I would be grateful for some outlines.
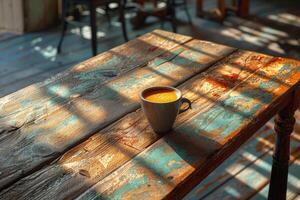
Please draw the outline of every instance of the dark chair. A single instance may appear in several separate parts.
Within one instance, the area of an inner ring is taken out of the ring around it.
[[[117,2],[119,5],[119,17],[122,27],[122,31],[125,41],[128,41],[124,12],[125,8],[126,0],[116,0],[112,1],[106,0],[62,0],[62,32],[60,40],[57,47],[57,52],[60,53],[64,37],[68,27],[68,24],[72,23],[77,25],[81,25],[78,23],[76,23],[76,19],[78,19],[78,15],[80,15],[76,12],[77,11],[73,12],[74,18],[74,20],[69,20],[68,17],[70,14],[70,9],[72,6],[81,5],[87,6],[90,13],[91,38],[91,44],[93,56],[97,55],[97,33],[96,12],[96,8],[100,6],[104,6],[107,8],[109,3],[113,2]]]
[[[132,18],[131,21],[135,29],[141,28],[144,24],[145,21],[147,17],[151,16],[159,18],[162,24],[166,21],[172,22],[171,23],[173,31],[173,32],[177,32],[176,15],[176,11],[175,13],[176,6],[181,6],[176,4],[175,5],[175,0],[164,0],[162,1],[166,3],[165,7],[158,7],[159,0],[147,1],[147,2],[143,0],[136,0],[136,3],[139,5],[136,13],[136,17]],[[150,6],[148,5],[153,4]]]
[[[188,0],[174,0],[174,5],[176,10],[177,7],[183,7],[184,10],[187,16],[187,18],[189,23],[192,24],[192,19],[190,14],[188,10],[187,1]]]
[[[203,17],[206,15],[210,16],[219,21],[220,21],[222,24],[228,12],[232,12],[241,17],[247,17],[249,14],[250,4],[250,0],[232,0],[230,5],[229,6],[225,3],[228,3],[224,0],[218,0],[217,3],[217,8],[205,14],[203,8],[203,0],[197,0],[197,5],[196,12],[198,17]]]

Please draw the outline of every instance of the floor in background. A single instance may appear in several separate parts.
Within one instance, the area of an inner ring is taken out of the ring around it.
[[[189,4],[189,9],[193,19],[193,25],[188,24],[185,13],[181,10],[177,12],[179,20],[178,33],[189,35],[201,39],[224,44],[235,47],[273,55],[294,58],[300,60],[300,3],[293,0],[282,1],[276,0],[251,0],[251,16],[245,20],[234,16],[229,16],[223,24],[195,17],[195,2],[191,0]],[[56,47],[61,32],[58,27],[47,31],[27,34],[20,36],[0,32],[0,97],[16,91],[33,83],[44,80],[86,59],[91,57],[90,42],[90,32],[88,27],[84,27],[82,37],[77,28],[72,28],[66,37],[60,55],[56,54]],[[265,199],[267,194],[267,187],[270,171],[271,163],[272,145],[274,140],[270,122],[269,126],[264,127],[256,136],[245,145],[188,195],[185,199]],[[99,53],[106,51],[124,42],[119,24],[114,16],[110,25],[104,16],[99,15],[98,41]],[[297,117],[296,132],[293,137],[293,153],[289,179],[289,199],[296,199],[300,192],[300,113]],[[149,19],[148,26],[140,30],[128,29],[131,38],[161,27],[159,23],[155,23],[155,19]],[[214,7],[215,1],[206,0],[205,4],[208,9]],[[165,22],[164,29],[171,31],[171,25]]]

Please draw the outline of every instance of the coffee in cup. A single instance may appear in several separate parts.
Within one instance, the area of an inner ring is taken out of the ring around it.
[[[152,87],[146,89],[140,93],[140,96],[142,109],[146,116],[151,126],[156,133],[165,133],[171,130],[174,123],[177,115],[191,108],[191,102],[187,99],[182,97],[181,92],[177,89],[172,87],[162,86]],[[187,103],[189,106],[185,109],[179,109],[183,103]]]

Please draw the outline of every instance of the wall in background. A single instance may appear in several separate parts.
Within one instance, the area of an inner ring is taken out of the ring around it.
[[[0,0],[0,29],[4,29],[8,31],[13,32],[22,33],[24,30],[24,18],[23,0]]]
[[[21,33],[41,30],[49,27],[57,23],[58,19],[58,0],[0,0],[0,29],[4,29],[6,31],[10,32]]]

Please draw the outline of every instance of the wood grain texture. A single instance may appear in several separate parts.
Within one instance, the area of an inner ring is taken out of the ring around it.
[[[257,196],[253,199],[267,199],[268,195],[268,189],[261,190],[270,180],[270,174],[272,163],[272,152],[275,140],[275,134],[273,129],[274,124],[270,122],[265,126],[256,134],[252,137],[250,141],[236,152],[225,162],[221,165],[202,182],[187,195],[183,200],[206,199],[204,200],[223,199],[252,199],[253,194]],[[289,172],[290,179],[288,185],[288,197],[293,197],[300,187],[295,178],[298,175],[294,172],[300,169],[297,163],[299,159],[300,149],[299,137],[300,135],[299,129],[296,127],[291,139],[291,164]]]
[[[62,99],[59,94],[53,93],[48,89],[62,86],[70,88],[69,95],[63,97],[65,100],[60,104],[65,104],[69,101],[72,95],[81,95],[93,89],[94,86],[101,84],[106,80],[111,79],[112,76],[121,74],[137,67],[142,66],[154,58],[171,49],[191,39],[190,37],[170,33],[158,30],[143,36],[126,44],[120,46],[98,56],[81,63],[70,70],[64,72],[51,79],[44,82],[32,85],[17,92],[0,99],[0,124],[3,124],[7,126],[14,126],[18,127],[39,117],[46,114],[45,110],[48,109],[55,112],[55,106],[60,106],[56,104],[52,105],[57,99]],[[107,71],[111,71],[112,75],[107,75]],[[79,84],[81,87],[77,87]]]
[[[299,84],[300,74],[299,62],[291,60],[277,58],[264,67],[255,72],[250,78],[243,82],[231,92],[219,103],[214,106],[204,113],[201,112],[166,136],[156,142],[130,161],[99,182],[77,199],[106,199],[138,197],[140,199],[160,198],[179,199],[191,189],[205,177],[252,135],[259,128],[271,118],[275,113],[277,109],[282,107],[283,99],[288,97],[293,90],[296,84]]]
[[[294,116],[296,111],[299,106],[300,98],[300,87],[298,86],[293,93],[293,95],[290,100],[286,100],[288,104],[279,111],[276,116],[275,121],[275,125],[274,129],[276,134],[276,141],[273,156],[273,160],[271,176],[269,193],[268,200],[286,200],[287,185],[288,173],[290,153],[290,138],[292,133],[294,129],[295,123],[296,121]]]
[[[138,93],[144,88],[158,83],[162,85],[171,85],[175,86],[183,82],[198,73],[199,73],[225,56],[231,53],[235,49],[202,41],[193,40],[184,45],[176,48],[156,58],[144,67],[133,70],[107,83],[94,86],[89,92],[83,95],[74,96],[70,95],[69,90],[63,86],[52,85],[47,89],[54,94],[61,95],[52,104],[64,102],[66,96],[72,100],[64,106],[61,106],[45,116],[17,128],[11,126],[2,128],[1,141],[1,160],[4,164],[0,166],[2,174],[0,182],[3,187],[38,168],[44,163],[46,163],[56,158],[61,154],[84,139],[128,113],[134,111],[139,106],[138,101]],[[77,75],[82,78],[89,77],[94,74],[83,74]],[[83,90],[83,88],[88,86],[82,84],[77,86],[77,90]],[[192,50],[190,47],[196,47]],[[214,52],[210,55],[208,52]]]
[[[157,135],[153,133],[142,113],[140,109],[125,116],[119,121],[111,125],[93,136],[85,142],[79,145],[68,152],[56,163],[37,172],[19,181],[4,191],[0,195],[4,198],[31,198],[29,199],[52,198],[63,199],[78,196],[82,192],[114,170],[118,168],[158,139]],[[211,106],[227,92],[244,80],[257,69],[271,60],[270,56],[259,55],[249,52],[239,52],[233,54],[223,61],[210,69],[205,73],[196,76],[179,87],[182,91],[184,96],[193,101],[194,111],[179,116],[176,126],[182,123],[199,111]],[[198,59],[198,62],[188,67],[194,67],[199,64],[202,65],[203,59]],[[198,46],[194,42],[190,42],[185,46]],[[238,65],[243,62],[243,67]],[[193,88],[192,92],[189,88]]]

